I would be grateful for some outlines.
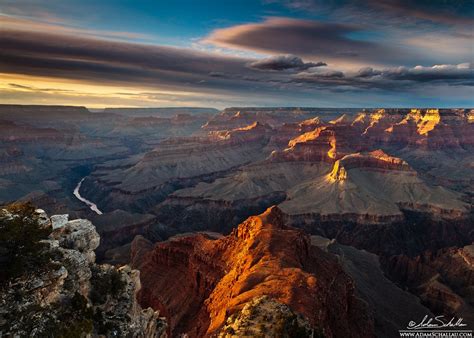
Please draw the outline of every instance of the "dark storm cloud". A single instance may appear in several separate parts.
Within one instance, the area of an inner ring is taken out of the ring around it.
[[[474,79],[474,70],[471,64],[465,63],[467,64],[455,65],[438,65],[431,67],[418,66],[411,68],[403,67],[399,67],[382,71],[381,75],[386,79],[403,81],[406,80],[420,82],[446,81],[448,82],[458,83],[458,81],[462,81],[469,85],[473,85]]]
[[[52,60],[56,59],[98,62],[103,62],[107,64],[126,67],[131,66],[143,69],[199,73],[209,73],[217,68],[238,67],[242,66],[242,61],[232,57],[220,57],[183,48],[148,45],[72,36],[68,35],[60,35],[21,31],[2,31],[0,37],[1,51],[2,55],[22,55],[28,57],[47,57]]]
[[[288,70],[295,71],[300,71],[315,67],[327,66],[327,64],[323,62],[304,62],[301,58],[294,55],[278,55],[251,62],[247,65],[251,68],[262,70],[275,71],[284,71]]]
[[[367,78],[379,75],[381,74],[381,71],[375,70],[371,67],[366,67],[359,69],[359,70],[355,76],[355,77],[362,78]]]

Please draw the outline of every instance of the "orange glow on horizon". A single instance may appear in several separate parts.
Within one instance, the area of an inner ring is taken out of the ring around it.
[[[198,92],[174,91],[156,88],[134,87],[96,84],[92,84],[85,81],[34,76],[0,73],[0,93],[3,93],[0,102],[4,104],[43,104],[76,105],[86,106],[92,108],[116,107],[131,106],[129,107],[168,106],[177,106],[198,105],[199,100],[203,94]],[[21,95],[28,98],[24,100],[17,99]]]

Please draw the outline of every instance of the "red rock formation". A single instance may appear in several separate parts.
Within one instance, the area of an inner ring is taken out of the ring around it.
[[[363,150],[366,148],[363,144],[363,140],[360,136],[359,131],[343,121],[345,120],[338,119],[338,121],[328,125],[320,126],[311,131],[302,134],[290,140],[288,144],[288,148],[281,152],[277,152],[272,156],[272,160],[296,161],[327,162],[332,163],[336,160],[350,153]]]
[[[305,316],[313,326],[322,329],[326,337],[373,337],[373,324],[362,304],[354,295],[353,281],[346,275],[333,256],[311,245],[310,238],[303,231],[285,226],[283,214],[274,206],[259,216],[250,217],[229,235],[217,240],[212,240],[201,234],[179,237],[158,244],[138,262],[132,258],[135,266],[141,270],[142,290],[139,295],[141,304],[159,309],[168,317],[172,334],[187,333],[193,336],[209,336],[219,332],[228,317],[256,297],[267,295],[282,303],[286,304],[293,310]]]
[[[333,179],[346,179],[347,171],[354,168],[362,168],[374,170],[382,170],[380,171],[389,170],[412,171],[414,176],[417,173],[403,160],[399,158],[387,155],[384,151],[379,149],[368,153],[359,153],[347,155],[335,162],[331,174],[330,174]]]
[[[246,126],[255,122],[257,122],[270,125],[272,127],[279,127],[286,123],[297,123],[315,116],[321,110],[292,108],[259,108],[243,107],[241,108],[226,108],[220,113],[212,117],[207,123],[201,127],[206,130],[213,131],[232,129]]]
[[[226,140],[232,143],[236,143],[256,141],[260,140],[266,136],[273,129],[268,125],[257,122],[253,123],[242,127],[229,130],[210,132],[211,139],[216,139],[220,141]]]
[[[429,109],[412,109],[410,110],[379,110],[370,115],[371,122],[367,127],[363,135],[372,142],[381,142],[386,144],[403,146],[408,145],[413,146],[419,149],[433,150],[449,148],[458,148],[466,146],[472,146],[474,139],[473,134],[474,130],[472,125],[469,122],[469,112],[463,110]]]
[[[20,125],[13,122],[8,121],[4,120],[0,120],[0,142],[10,143],[33,142],[42,142],[46,141],[57,142],[64,141],[66,138],[64,134],[55,129],[51,128],[38,128],[26,125]]]
[[[436,251],[427,251],[415,257],[410,257],[403,255],[390,257],[385,262],[385,267],[390,277],[398,283],[407,287],[414,293],[418,295],[421,299],[434,313],[462,317],[469,323],[474,320],[474,295],[472,291],[474,283],[474,245],[470,245],[463,248],[447,248]]]

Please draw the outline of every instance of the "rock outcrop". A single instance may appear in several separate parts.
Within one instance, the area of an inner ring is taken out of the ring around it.
[[[278,302],[267,296],[262,296],[255,298],[249,302],[239,311],[230,316],[226,321],[225,325],[221,330],[218,336],[219,338],[251,336],[254,337],[262,336],[277,337],[310,337],[314,335],[323,335],[320,331],[315,331],[306,319],[292,311],[287,305]]]
[[[99,335],[137,337],[165,337],[167,325],[157,312],[149,308],[143,310],[136,301],[136,295],[140,288],[139,272],[127,266],[120,268],[95,264],[94,250],[98,247],[100,238],[91,222],[83,219],[68,221],[52,230],[51,221],[42,210],[36,210],[28,205],[12,205],[1,210],[0,219],[0,250],[2,269],[7,275],[0,280],[0,330],[3,334],[35,337],[52,336],[95,336]],[[9,242],[21,241],[23,247],[22,252],[15,256]],[[21,232],[27,229],[31,232],[23,239]]]
[[[391,279],[402,285],[418,296],[426,306],[430,308],[434,313],[465,318],[467,323],[473,323],[474,317],[474,245],[472,244],[461,248],[453,247],[436,250],[428,250],[414,257],[399,255],[385,258],[384,267]]]
[[[259,216],[250,217],[228,236],[215,240],[203,235],[179,236],[157,244],[139,260],[132,258],[136,267],[141,271],[142,288],[139,299],[142,305],[159,309],[168,318],[172,335],[184,333],[197,337],[216,334],[223,329],[229,316],[240,311],[250,302],[257,302],[258,297],[266,295],[275,301],[286,305],[310,324],[311,328],[322,331],[326,337],[352,336],[357,337],[373,337],[373,324],[363,304],[355,297],[353,282],[339,266],[335,257],[311,245],[309,237],[299,230],[285,226],[284,216],[278,208],[274,207]]]
[[[416,174],[408,164],[404,161],[402,159],[387,155],[386,153],[381,150],[377,150],[366,154],[357,153],[344,156],[344,157],[336,161],[331,172],[330,177],[336,180],[343,180],[347,178],[348,171],[355,168],[360,168],[372,170],[387,171],[393,170],[398,171],[411,171],[415,176]]]

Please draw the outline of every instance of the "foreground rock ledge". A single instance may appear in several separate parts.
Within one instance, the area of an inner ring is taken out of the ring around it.
[[[136,295],[140,287],[139,272],[127,266],[118,269],[109,265],[96,265],[94,250],[99,246],[100,238],[93,225],[90,221],[82,219],[62,222],[62,225],[52,230],[52,223],[43,210],[38,209],[29,213],[30,206],[15,206],[0,209],[0,231],[10,230],[14,227],[21,227],[23,223],[31,221],[46,233],[50,232],[49,236],[41,241],[41,254],[51,259],[36,270],[3,282],[0,286],[0,331],[7,336],[11,335],[25,337],[63,336],[68,337],[74,336],[166,337],[167,323],[156,310],[140,308],[136,300]],[[13,227],[10,222],[18,220]],[[0,241],[1,249],[4,243]],[[67,216],[60,219],[67,220]]]

